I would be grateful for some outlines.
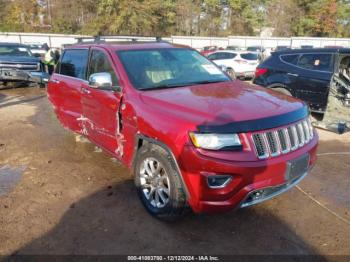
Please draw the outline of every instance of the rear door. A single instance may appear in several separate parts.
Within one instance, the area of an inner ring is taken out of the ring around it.
[[[216,54],[218,55],[217,56],[214,62],[219,65],[223,65],[230,68],[233,68],[234,64],[233,60],[237,55],[236,53],[226,52],[220,52]]]
[[[57,115],[63,125],[77,132],[81,132],[81,128],[79,123],[79,119],[82,115],[81,96],[81,86],[86,81],[86,77],[88,56],[88,49],[68,49],[65,50],[55,73],[51,76],[48,87],[48,91],[50,99],[54,106]]]
[[[96,73],[110,73],[112,78],[113,88],[108,90],[91,88],[86,81],[82,87],[82,101],[83,115],[82,122],[86,135],[93,141],[110,152],[121,156],[123,152],[121,146],[122,135],[119,133],[120,129],[119,122],[119,109],[122,95],[115,67],[108,52],[101,48],[96,47],[96,48],[91,49],[89,66],[88,77]]]
[[[305,53],[301,54],[298,60],[297,67],[299,68],[296,79],[294,83],[295,96],[307,102],[314,111],[325,111],[327,103],[330,84],[333,73],[334,59],[334,55],[330,53]]]

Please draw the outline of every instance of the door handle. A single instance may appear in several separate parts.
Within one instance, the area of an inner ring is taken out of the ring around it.
[[[57,84],[61,83],[60,82],[59,80],[54,79],[50,79],[50,82]]]
[[[90,94],[91,92],[87,89],[82,87],[81,90],[82,92],[86,94]]]
[[[291,73],[287,73],[288,75],[298,77],[298,74]]]

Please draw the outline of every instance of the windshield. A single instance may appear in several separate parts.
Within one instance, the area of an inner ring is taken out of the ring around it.
[[[221,71],[214,64],[194,50],[175,48],[173,49],[164,49],[136,50],[118,51],[117,53],[127,73],[130,80],[135,88],[142,90],[175,87],[226,81],[230,81],[230,78]]]
[[[31,56],[31,53],[27,47],[23,46],[7,46],[4,45],[0,46],[0,56]]]
[[[244,59],[249,60],[258,60],[258,58],[259,58],[257,53],[243,53],[239,55]]]

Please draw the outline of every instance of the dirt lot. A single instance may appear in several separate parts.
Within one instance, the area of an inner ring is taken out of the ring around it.
[[[147,214],[137,198],[130,173],[106,154],[62,128],[56,119],[46,97],[45,91],[37,88],[0,90],[0,255],[17,254],[218,254],[317,254],[321,255],[342,254],[350,255],[350,133],[338,135],[320,130],[319,160],[313,171],[299,186],[276,198],[257,206],[218,215],[197,215],[191,214],[181,221],[169,224],[156,220]]]

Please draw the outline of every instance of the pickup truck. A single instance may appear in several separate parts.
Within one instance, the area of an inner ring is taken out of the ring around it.
[[[6,85],[10,82],[23,83],[36,83],[41,86],[45,86],[49,79],[49,75],[45,72],[44,67],[39,57],[37,57],[31,53],[29,46],[17,43],[0,43],[0,82]]]
[[[87,138],[127,166],[133,173],[138,194],[147,211],[159,219],[172,220],[180,217],[191,209],[197,213],[221,212],[262,202],[286,191],[301,181],[315,164],[318,135],[310,124],[308,107],[305,103],[292,97],[232,79],[209,60],[193,49],[164,42],[90,43],[71,45],[64,50],[57,67],[48,84],[48,97],[60,122],[67,128]]]

